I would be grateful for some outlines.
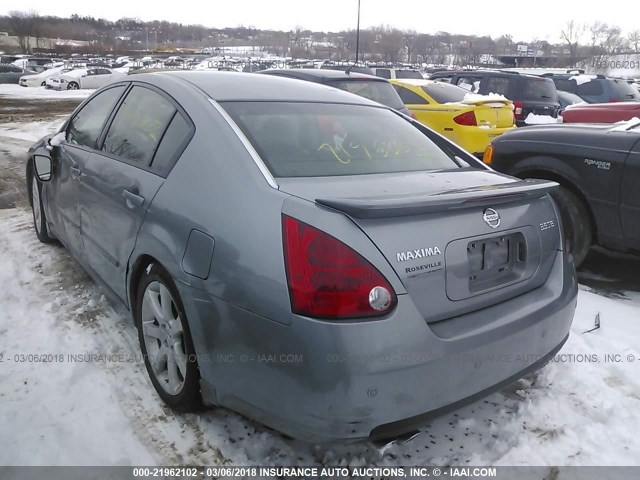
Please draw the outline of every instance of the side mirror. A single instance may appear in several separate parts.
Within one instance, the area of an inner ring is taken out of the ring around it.
[[[42,155],[35,154],[34,157],[34,166],[36,174],[39,180],[44,182],[50,180],[52,175],[52,161],[51,157]]]

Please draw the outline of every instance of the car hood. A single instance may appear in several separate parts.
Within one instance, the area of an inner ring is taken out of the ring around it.
[[[611,137],[615,137],[616,149],[622,149],[629,150],[640,138],[637,132],[612,131],[616,124],[588,124],[561,124],[529,126],[510,131],[493,140],[492,144],[496,147],[513,143],[530,143],[538,145],[550,145],[559,144],[580,147],[593,147],[602,148],[603,138],[607,138],[607,142],[611,141]]]

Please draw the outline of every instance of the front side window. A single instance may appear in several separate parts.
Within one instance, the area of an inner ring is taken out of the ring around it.
[[[275,177],[309,177],[354,175],[435,170],[457,168],[458,164],[420,130],[391,110],[370,106],[310,103],[266,102],[224,102],[220,103],[242,130]]]
[[[389,69],[376,69],[376,74],[377,76],[382,78],[389,79],[391,78],[390,71]]]
[[[147,88],[135,86],[127,96],[118,111],[104,141],[103,151],[143,165],[148,166],[162,137],[177,110],[170,102],[159,94]]]
[[[125,86],[117,86],[104,91],[92,98],[71,120],[67,131],[67,141],[72,144],[80,145],[92,148],[96,148],[97,141],[108,118],[125,89]]]

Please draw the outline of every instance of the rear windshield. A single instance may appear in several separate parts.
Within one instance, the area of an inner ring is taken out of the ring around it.
[[[612,84],[617,97],[622,101],[635,100],[640,100],[640,92],[625,80],[612,80]]]
[[[391,84],[386,81],[366,80],[329,80],[327,84],[339,89],[347,91],[382,104],[396,110],[400,110],[404,108],[404,104]]]
[[[309,177],[355,175],[458,168],[458,164],[417,128],[397,114],[389,110],[372,106],[314,103],[266,102],[224,102],[220,103],[242,130],[270,170],[274,177]]]
[[[537,100],[558,103],[557,92],[556,87],[553,81],[549,79],[543,79],[523,78],[523,83],[522,100]]]
[[[419,71],[409,70],[397,70],[396,73],[396,78],[399,79],[421,79],[425,78],[422,75]]]
[[[438,103],[452,103],[461,102],[469,91],[461,87],[446,83],[440,82],[423,86],[422,89]]]

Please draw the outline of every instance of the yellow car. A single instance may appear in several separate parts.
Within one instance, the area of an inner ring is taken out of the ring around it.
[[[427,80],[390,80],[403,102],[418,121],[448,138],[469,152],[481,156],[490,141],[515,127],[515,118],[513,112],[513,103],[500,95],[477,95],[457,86],[446,83]]]

